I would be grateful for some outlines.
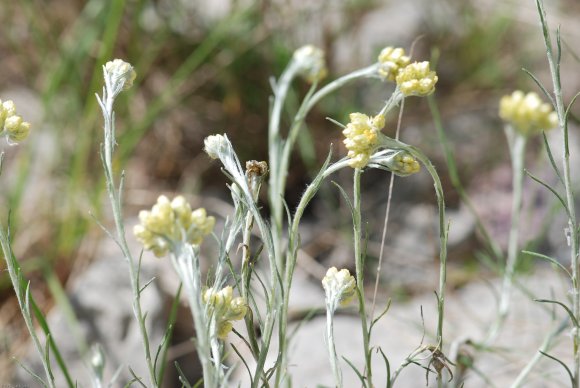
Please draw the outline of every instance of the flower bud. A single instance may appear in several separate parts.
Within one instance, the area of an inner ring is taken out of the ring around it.
[[[220,155],[225,152],[227,145],[227,139],[222,135],[211,135],[205,138],[204,143],[204,149],[210,158],[214,159],[218,159]]]
[[[110,77],[113,85],[122,84],[122,90],[127,90],[132,86],[134,81],[136,77],[136,73],[132,65],[120,59],[115,59],[106,63],[104,67],[105,69],[105,76]]]
[[[306,45],[296,50],[293,55],[293,61],[298,65],[298,73],[304,77],[310,83],[318,82],[325,78],[328,72],[326,67],[324,51],[312,45]]]
[[[322,284],[325,291],[327,304],[334,306],[338,304],[345,305],[351,301],[355,294],[356,283],[354,278],[347,269],[341,269],[339,272],[336,267],[332,267],[327,270],[326,276],[322,279]]]

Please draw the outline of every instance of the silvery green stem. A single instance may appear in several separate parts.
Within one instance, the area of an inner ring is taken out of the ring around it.
[[[201,272],[198,255],[190,244],[179,244],[172,255],[172,263],[182,282],[191,312],[196,332],[196,350],[202,366],[204,386],[211,388],[219,387],[223,374],[221,366],[221,354],[217,340],[217,330],[215,319],[209,319],[204,305],[202,301]]]
[[[363,339],[363,344],[365,359],[365,371],[367,382],[369,388],[373,388],[372,378],[371,355],[369,346],[370,338],[369,329],[367,325],[367,321],[365,304],[364,283],[364,259],[361,248],[362,236],[360,181],[362,170],[358,168],[354,170],[353,189],[353,228],[354,250],[357,286],[359,297],[359,315],[361,320],[361,324]]]
[[[562,155],[563,175],[564,185],[566,193],[566,205],[569,211],[567,238],[570,249],[570,257],[572,269],[573,301],[573,313],[576,320],[580,319],[580,285],[578,277],[580,272],[579,261],[580,250],[578,225],[576,217],[575,206],[575,201],[571,179],[570,158],[566,110],[563,100],[560,73],[560,61],[561,51],[559,30],[557,33],[557,51],[555,56],[553,51],[552,44],[544,7],[542,0],[536,0],[536,3],[542,27],[548,62],[553,83],[553,95],[555,103],[555,109],[558,116],[559,126],[562,135],[563,143]],[[580,386],[580,332],[575,329],[573,335],[574,373],[573,372],[575,388]]]
[[[139,330],[144,348],[146,362],[151,386],[156,387],[159,385],[156,379],[154,366],[152,362],[148,335],[145,323],[145,318],[141,308],[140,297],[141,292],[138,277],[139,279],[138,269],[128,247],[125,234],[122,212],[121,198],[123,179],[122,175],[119,188],[117,190],[114,180],[112,164],[112,156],[115,145],[115,126],[113,105],[116,97],[120,91],[113,87],[109,78],[105,76],[105,85],[102,99],[97,94],[97,99],[101,108],[104,120],[104,143],[102,147],[102,158],[106,181],[107,190],[112,209],[116,230],[116,236],[115,240],[122,252],[128,264],[131,284],[134,299],[133,302],[133,310],[138,323]]]
[[[511,291],[516,268],[517,266],[520,216],[522,204],[522,195],[524,168],[524,160],[527,137],[521,134],[510,125],[506,125],[505,129],[508,140],[510,151],[513,177],[512,180],[512,197],[511,220],[506,265],[503,276],[502,287],[497,317],[486,337],[485,344],[490,345],[497,337],[508,315],[511,297]]]
[[[306,116],[315,104],[322,98],[355,79],[376,74],[377,64],[373,65],[346,75],[330,83],[311,96],[316,86],[315,84],[302,104],[294,119],[286,141],[283,141],[280,135],[280,120],[283,106],[289,87],[297,72],[297,65],[292,61],[282,75],[275,89],[274,100],[269,123],[269,165],[270,169],[269,186],[269,201],[272,213],[271,220],[275,255],[278,268],[286,272],[286,279],[291,280],[293,274],[289,274],[285,257],[282,253],[282,234],[284,202],[283,198],[285,190],[290,156],[298,134]],[[276,379],[276,384],[280,383],[286,360],[286,341],[285,334],[287,319],[287,303],[283,303],[280,320],[282,320],[280,334],[281,367],[277,370]],[[284,296],[289,294],[290,284],[284,282]]]
[[[24,285],[22,276],[15,258],[7,235],[2,227],[0,227],[0,242],[10,279],[16,295],[19,307],[21,311],[27,328],[35,348],[42,362],[43,367],[46,377],[46,381],[42,383],[45,387],[56,388],[50,366],[45,356],[45,352],[49,350],[42,345],[36,333],[30,308],[30,284]],[[48,340],[46,345],[48,348]]]
[[[303,215],[308,205],[319,189],[324,179],[342,168],[348,167],[349,160],[345,157],[329,166],[330,154],[325,163],[314,180],[307,187],[301,198],[291,222],[289,233],[289,251],[287,263],[285,269],[283,281],[284,292],[283,303],[279,310],[281,312],[279,329],[280,327],[280,357],[284,357],[286,342],[285,343],[288,314],[288,310],[292,280],[296,263],[299,246],[299,225]],[[269,319],[273,314],[268,314],[267,319]]]
[[[369,77],[377,73],[378,64],[374,64],[365,68],[354,71],[335,80],[326,85],[314,94],[316,85],[312,85],[314,86],[304,100],[295,117],[289,132],[288,138],[284,144],[279,169],[274,173],[278,176],[277,180],[279,183],[279,193],[284,193],[285,189],[286,179],[288,172],[288,165],[293,147],[296,141],[297,137],[307,115],[310,111],[321,99],[334,92],[348,83],[360,78]],[[280,213],[282,210],[282,203],[278,201],[277,205]]]
[[[336,387],[342,388],[342,374],[340,368],[338,364],[338,359],[335,347],[334,334],[333,328],[334,312],[335,308],[327,303],[326,313],[327,317],[326,336],[329,354],[329,358],[336,384]]]
[[[431,162],[423,152],[417,148],[406,144],[393,139],[393,148],[398,149],[402,149],[408,152],[416,158],[427,170],[431,176],[433,182],[437,200],[439,217],[439,233],[440,251],[439,274],[438,307],[437,340],[437,348],[443,349],[443,326],[445,307],[445,293],[447,268],[446,264],[447,258],[447,245],[448,233],[445,216],[445,203],[442,185],[438,174]]]

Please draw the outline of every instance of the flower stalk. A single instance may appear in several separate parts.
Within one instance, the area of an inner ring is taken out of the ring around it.
[[[104,85],[102,97],[96,94],[96,97],[102,112],[104,121],[104,141],[101,147],[101,157],[105,175],[107,192],[112,209],[116,232],[113,238],[122,251],[124,257],[128,264],[131,286],[133,293],[133,308],[144,348],[144,354],[149,377],[149,382],[152,387],[157,387],[158,385],[152,360],[148,335],[140,300],[141,292],[139,281],[139,266],[135,262],[127,244],[122,213],[121,195],[123,186],[124,174],[121,174],[119,187],[117,188],[114,177],[112,159],[116,143],[114,113],[113,105],[120,92],[131,85],[135,77],[135,73],[131,65],[121,60],[115,60],[106,64],[103,68],[104,72]]]

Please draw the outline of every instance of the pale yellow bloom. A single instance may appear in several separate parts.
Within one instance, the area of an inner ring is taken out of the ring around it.
[[[405,67],[410,63],[410,58],[406,56],[403,48],[394,48],[390,46],[383,49],[379,55],[378,58],[380,65],[378,72],[383,78],[391,81],[395,81],[395,79],[400,70]]]
[[[332,267],[327,270],[326,276],[322,280],[322,284],[326,294],[327,303],[334,306],[336,301],[342,305],[346,305],[351,301],[355,294],[356,283],[354,278],[347,269],[341,269],[339,272],[336,267]]]
[[[351,159],[349,165],[354,168],[364,168],[368,163],[370,157],[377,147],[378,141],[378,137],[380,130],[384,127],[385,119],[381,114],[373,118],[361,113],[351,113],[349,117],[351,121],[343,131],[345,138],[343,142],[348,150],[348,157]]]
[[[306,45],[296,50],[293,55],[293,60],[298,66],[298,74],[302,75],[310,83],[318,82],[325,78],[328,73],[325,60],[325,55],[324,51],[312,45]]]
[[[122,90],[128,90],[133,84],[136,77],[136,73],[132,65],[120,59],[115,59],[112,61],[110,61],[105,64],[105,70],[109,75],[114,82],[123,82]]]
[[[23,121],[22,117],[16,114],[16,109],[15,104],[10,99],[4,102],[0,101],[0,135],[4,135],[7,139],[9,144],[12,142],[18,142],[23,140],[29,135],[30,129],[30,123]]]
[[[204,237],[212,231],[215,224],[215,218],[207,215],[205,209],[201,208],[193,211],[190,206],[182,196],[178,196],[171,201],[165,196],[160,196],[155,204],[150,211],[141,211],[139,214],[140,223],[134,227],[134,233],[137,238],[144,246],[145,250],[151,250],[157,257],[161,257],[167,254],[176,243],[186,243],[194,245],[200,245]]]
[[[224,340],[232,329],[232,321],[234,321],[243,319],[247,312],[247,303],[243,297],[233,297],[233,290],[231,286],[227,286],[221,290],[217,291],[213,288],[206,289],[203,294],[203,302],[209,306],[209,314],[215,318],[217,325],[217,336]]]
[[[539,96],[533,92],[526,94],[518,90],[509,95],[502,97],[500,101],[499,116],[505,121],[513,125],[514,128],[522,134],[527,135],[554,128],[558,126],[558,118],[551,105],[547,103],[543,103]]]
[[[396,78],[396,82],[401,92],[406,96],[426,96],[432,93],[435,89],[435,85],[439,79],[434,71],[430,70],[430,65],[428,61],[423,62],[415,62],[400,70]]]

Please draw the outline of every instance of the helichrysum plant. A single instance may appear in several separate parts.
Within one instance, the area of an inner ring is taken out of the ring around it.
[[[232,369],[224,364],[229,335],[239,336],[251,355],[241,360],[250,376],[250,387],[289,385],[289,298],[300,245],[300,224],[306,208],[328,178],[339,170],[346,169],[353,171],[353,195],[352,199],[354,274],[345,269],[330,268],[322,282],[326,295],[327,321],[327,342],[331,367],[337,386],[342,386],[341,366],[334,347],[333,321],[336,308],[357,298],[363,342],[364,366],[353,366],[365,387],[374,387],[371,364],[373,351],[371,332],[379,317],[369,316],[366,306],[361,201],[361,176],[366,169],[383,169],[403,178],[419,172],[423,166],[433,179],[439,208],[440,246],[440,284],[437,293],[438,316],[435,343],[413,353],[388,379],[393,384],[402,369],[417,362],[414,358],[423,351],[429,351],[430,365],[443,358],[443,322],[446,272],[446,232],[443,194],[438,176],[431,162],[418,148],[384,134],[387,113],[400,106],[407,97],[431,95],[438,79],[428,62],[412,63],[402,48],[386,47],[373,64],[345,75],[320,87],[328,75],[324,52],[308,44],[296,50],[279,80],[273,83],[274,93],[268,131],[268,160],[241,162],[226,134],[211,135],[204,140],[204,149],[208,156],[220,163],[228,180],[234,209],[220,232],[215,230],[215,218],[203,208],[193,210],[184,196],[168,197],[161,195],[152,207],[139,213],[139,222],[132,231],[145,250],[162,259],[168,257],[179,277],[193,320],[196,350],[202,366],[204,386],[210,388],[228,386]],[[354,80],[368,77],[395,83],[395,89],[375,115],[353,112],[343,128],[345,155],[334,162],[330,154],[291,212],[285,203],[284,196],[291,155],[298,135],[309,112],[317,102]],[[134,298],[133,309],[143,344],[143,356],[148,375],[139,377],[130,369],[135,383],[149,387],[159,387],[164,376],[157,360],[163,344],[155,351],[150,343],[146,323],[146,312],[142,311],[140,297],[150,283],[140,285],[140,260],[135,259],[126,242],[122,203],[123,173],[117,178],[113,169],[116,142],[114,102],[122,92],[133,86],[136,76],[132,64],[116,58],[103,66],[104,92],[96,98],[103,114],[104,139],[101,148],[101,155],[116,231],[106,231],[120,248],[127,265]],[[301,78],[311,85],[287,130],[283,130],[281,117],[292,82]],[[12,142],[24,139],[30,126],[16,115],[13,104],[5,101],[2,105],[3,134]],[[89,361],[93,372],[93,385],[102,386],[105,355],[96,348]],[[211,270],[206,274],[201,271],[202,246],[212,242],[219,247],[216,257],[207,257]],[[259,195],[266,178],[268,182],[269,217],[264,216]],[[237,320],[246,330],[233,330]],[[442,381],[441,369],[435,368],[438,381]],[[190,385],[182,375],[180,380],[185,387]],[[272,356],[276,358],[270,366],[266,360]],[[51,372],[47,364],[46,375],[50,381]],[[45,349],[38,343],[39,352],[44,355]],[[26,302],[23,298],[22,307],[26,314]]]

